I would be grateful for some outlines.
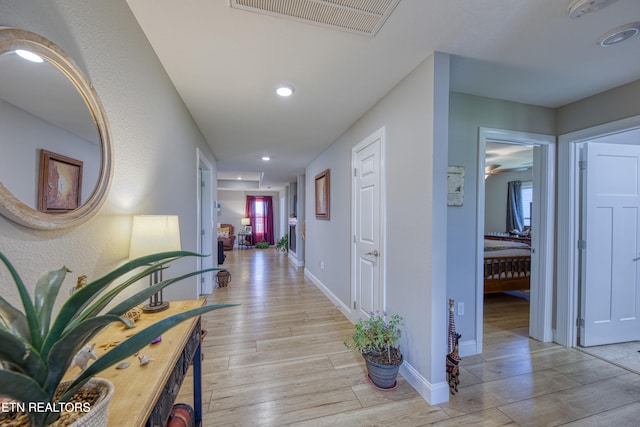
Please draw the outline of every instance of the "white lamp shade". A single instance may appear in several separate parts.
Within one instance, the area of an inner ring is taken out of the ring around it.
[[[150,215],[140,215],[133,218],[129,258],[133,259],[156,253],[180,250],[181,248],[178,216]]]
[[[250,218],[242,218],[241,220],[241,224],[247,226],[245,225],[250,225]]]

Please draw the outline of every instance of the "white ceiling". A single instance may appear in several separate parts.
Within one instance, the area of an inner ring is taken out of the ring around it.
[[[251,172],[261,175],[260,187],[276,189],[289,182],[398,82],[435,50],[451,54],[451,91],[549,107],[558,107],[632,81],[640,79],[640,35],[619,45],[603,48],[595,44],[598,37],[615,27],[640,20],[640,0],[617,0],[596,13],[573,19],[567,16],[567,0],[402,0],[374,38],[231,8],[228,0],[127,0],[135,16],[216,156],[221,177],[233,179]],[[292,83],[297,91],[286,100],[275,96],[274,88],[280,82]],[[272,159],[268,164],[259,158],[268,154]]]

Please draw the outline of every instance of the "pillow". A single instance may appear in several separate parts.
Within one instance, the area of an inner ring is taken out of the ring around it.
[[[217,231],[217,236],[219,237],[228,238],[229,236],[229,228],[218,228]]]

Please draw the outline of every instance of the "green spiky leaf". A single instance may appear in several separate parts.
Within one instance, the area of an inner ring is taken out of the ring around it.
[[[52,398],[58,384],[62,379],[71,363],[73,358],[82,348],[86,343],[105,327],[115,322],[122,322],[124,326],[129,328],[133,327],[133,320],[113,315],[104,315],[88,319],[66,334],[54,345],[48,357],[47,364],[49,367],[49,374],[46,382],[44,388]]]
[[[0,395],[10,397],[20,402],[27,402],[48,401],[48,397],[44,390],[40,387],[38,383],[31,378],[23,374],[4,370],[0,370]]]
[[[40,328],[40,335],[44,337],[47,333],[50,326],[52,310],[56,299],[67,272],[71,272],[66,267],[62,267],[61,269],[44,273],[39,279],[36,285],[34,296],[34,305],[38,317]]]
[[[61,401],[73,395],[82,385],[87,380],[125,358],[130,356],[136,353],[165,332],[180,323],[190,318],[198,316],[210,311],[226,307],[236,306],[238,304],[218,304],[216,305],[204,306],[174,315],[160,321],[146,328],[114,347],[83,371],[72,383],[61,399]]]
[[[30,345],[6,330],[0,330],[0,341],[3,345],[0,345],[0,361],[8,363],[11,368],[31,377],[39,384],[43,383],[47,375],[47,368],[37,352]]]
[[[3,262],[10,273],[16,285],[24,310],[24,314],[28,327],[31,342],[34,347],[39,349],[42,342],[42,337],[39,332],[38,318],[32,301],[26,288],[22,280],[13,266],[5,256],[0,251],[0,260]]]
[[[130,261],[102,277],[92,282],[73,294],[63,305],[60,311],[46,337],[42,349],[42,354],[47,353],[64,332],[70,322],[80,315],[85,307],[97,298],[113,281],[137,268],[168,259],[174,259],[186,256],[198,256],[194,253],[185,251],[175,251],[163,253],[155,254],[143,257]],[[126,281],[129,285],[134,282]],[[126,288],[121,288],[120,291],[124,290]],[[151,274],[152,270],[147,274]]]
[[[27,320],[24,314],[13,306],[0,296],[0,321],[6,329],[11,331],[23,339],[30,341],[31,334],[30,333]]]
[[[188,273],[178,277],[165,280],[154,285],[146,288],[133,295],[111,309],[108,313],[119,315],[122,315],[129,310],[147,299],[159,291],[172,284],[173,283],[180,281],[192,276],[210,271],[223,270],[219,268],[210,268],[204,270]]]

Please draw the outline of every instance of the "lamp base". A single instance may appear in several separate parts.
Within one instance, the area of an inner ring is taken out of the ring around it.
[[[165,310],[169,308],[169,304],[168,300],[163,302],[152,305],[150,304],[143,305],[142,309],[144,313],[154,313],[159,312]]]

